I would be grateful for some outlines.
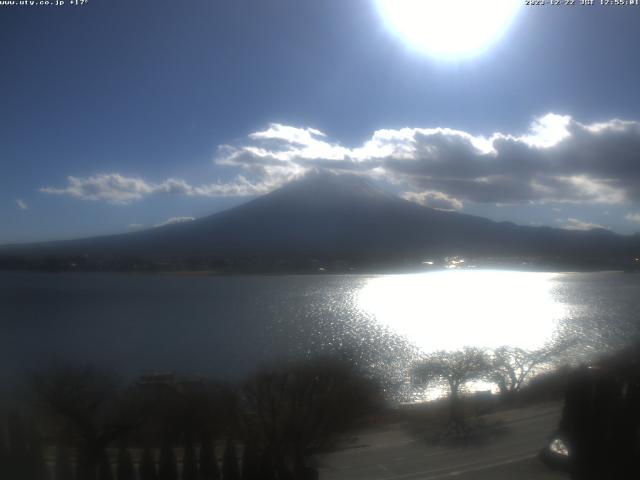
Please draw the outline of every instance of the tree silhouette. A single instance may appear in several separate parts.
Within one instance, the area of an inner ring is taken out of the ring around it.
[[[130,453],[126,447],[122,446],[118,451],[117,464],[117,480],[135,480],[135,474],[133,462]]]
[[[259,456],[255,440],[250,438],[245,444],[242,457],[242,469],[241,476],[242,480],[259,480],[260,470],[260,465]]]
[[[160,451],[158,472],[157,479],[160,480],[178,480],[177,462],[174,451],[169,442],[165,441],[162,446]]]
[[[260,462],[260,473],[259,480],[275,480],[276,478],[274,464],[272,456],[268,450],[264,450],[261,457]]]
[[[234,417],[238,414],[232,410],[234,401],[231,400],[235,393],[227,384],[199,379],[180,379],[171,374],[149,375],[144,381],[138,382],[136,387],[138,391],[147,401],[147,420],[144,433],[149,438],[170,438],[175,444],[187,438],[194,439],[209,436],[214,432],[226,429],[233,430]]]
[[[69,456],[67,447],[58,445],[56,449],[54,472],[54,480],[73,480],[74,476],[72,467]]]
[[[34,421],[32,420],[29,426],[28,440],[29,450],[29,462],[28,466],[29,470],[29,474],[28,478],[31,480],[48,480],[49,474],[44,455],[44,446],[41,439],[40,434],[37,429]]]
[[[114,480],[111,464],[109,457],[105,451],[103,454],[99,464],[98,469],[97,480]]]
[[[144,409],[129,392],[120,392],[113,377],[110,373],[96,369],[71,366],[59,366],[36,373],[33,378],[33,385],[40,401],[53,422],[63,431],[70,434],[78,448],[78,480],[94,479],[107,446],[141,424],[144,417]]]
[[[18,480],[25,480],[29,478],[30,471],[29,464],[29,453],[26,429],[22,418],[16,411],[10,414],[8,425],[8,443],[7,469],[10,478]]]
[[[156,472],[154,456],[152,450],[146,447],[143,450],[139,467],[140,472],[140,480],[156,480],[157,477]]]
[[[487,378],[497,384],[503,398],[507,401],[511,401],[531,377],[552,365],[553,361],[569,347],[575,343],[574,339],[550,343],[539,349],[528,350],[517,347],[505,346],[494,349],[490,357],[489,369]]]
[[[240,480],[240,475],[238,466],[237,455],[235,444],[230,438],[226,444],[225,450],[223,456],[223,480]]]
[[[213,444],[209,437],[205,437],[201,445],[199,461],[200,465],[200,480],[220,480],[220,472],[217,460],[216,458]]]
[[[306,457],[333,445],[339,434],[351,427],[358,418],[367,413],[377,398],[377,387],[347,362],[330,359],[315,359],[311,361],[262,371],[249,380],[244,389],[245,409],[254,413],[248,421],[256,435],[263,440],[276,472],[297,463],[303,463]]]
[[[4,425],[0,424],[0,478],[8,478],[9,473],[8,468],[9,456],[6,444],[5,443],[5,434]]]
[[[489,358],[483,349],[472,347],[466,347],[462,350],[456,351],[441,351],[430,354],[416,365],[413,370],[414,379],[417,383],[427,386],[435,384],[447,389],[450,400],[450,421],[456,429],[462,428],[462,419],[459,404],[461,390],[467,382],[482,378],[489,372]]]
[[[198,476],[197,466],[197,462],[195,449],[193,443],[189,438],[185,444],[183,459],[182,480],[197,480]]]

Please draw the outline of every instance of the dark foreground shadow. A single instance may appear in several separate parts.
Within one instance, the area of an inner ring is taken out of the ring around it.
[[[640,349],[635,347],[604,358],[590,366],[584,366],[578,369],[569,377],[561,419],[548,447],[543,450],[540,458],[551,467],[567,470],[573,479],[623,480],[640,478]]]

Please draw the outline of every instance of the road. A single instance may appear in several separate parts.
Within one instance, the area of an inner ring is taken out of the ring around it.
[[[403,424],[390,425],[384,428],[361,433],[350,447],[320,458],[320,480],[431,480],[453,478],[464,480],[500,479],[539,480],[567,479],[566,474],[551,471],[536,458],[548,435],[554,430],[559,418],[560,406],[556,404],[547,404],[529,408],[512,410],[495,416],[504,421],[505,431],[500,435],[487,441],[483,446],[453,448],[429,445],[411,435]]]

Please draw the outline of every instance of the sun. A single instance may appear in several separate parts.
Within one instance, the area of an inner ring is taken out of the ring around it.
[[[522,4],[521,0],[492,0],[488,1],[474,0],[376,0],[378,10],[389,29],[407,42],[409,46],[428,55],[445,59],[457,59],[474,56],[480,54],[497,41],[506,31],[513,22]]]

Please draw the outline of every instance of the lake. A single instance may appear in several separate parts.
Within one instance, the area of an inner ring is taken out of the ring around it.
[[[423,352],[472,345],[491,347],[510,344],[532,349],[545,343],[559,329],[576,333],[594,350],[632,337],[640,332],[640,275],[611,272],[585,273],[553,273],[474,270],[458,270],[404,275],[322,275],[197,277],[160,275],[67,273],[57,274],[4,272],[0,274],[0,372],[11,378],[51,361],[70,361],[108,366],[128,377],[155,370],[237,379],[265,363],[284,358],[341,352],[356,361],[391,375],[403,376],[409,363]]]

